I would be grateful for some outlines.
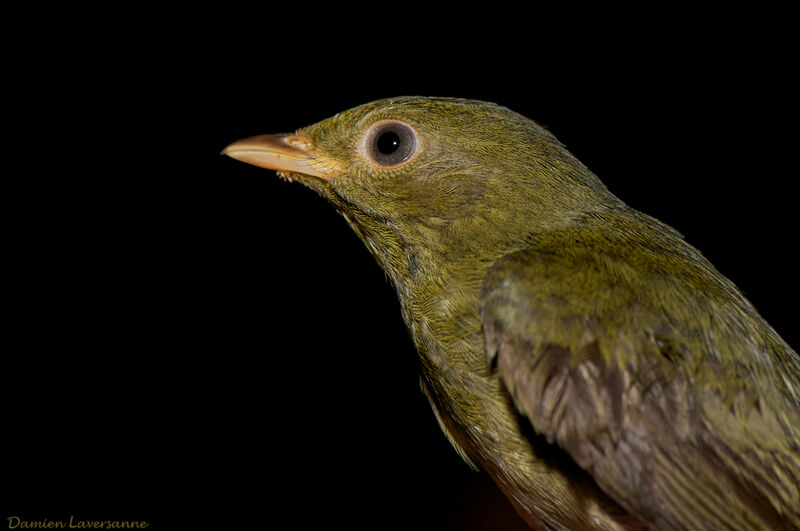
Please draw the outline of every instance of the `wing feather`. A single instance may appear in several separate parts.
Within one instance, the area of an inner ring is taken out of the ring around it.
[[[568,452],[574,460],[594,477],[599,486],[630,512],[662,529],[800,528],[799,462],[800,410],[795,394],[800,368],[797,356],[769,327],[726,279],[714,277],[702,260],[682,276],[669,269],[669,262],[653,256],[599,255],[575,237],[544,249],[533,247],[503,258],[490,271],[483,286],[482,313],[487,356],[505,383],[519,410],[529,418],[536,431]]]

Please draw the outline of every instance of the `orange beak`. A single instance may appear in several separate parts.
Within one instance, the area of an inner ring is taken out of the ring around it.
[[[320,156],[315,156],[313,143],[311,138],[305,135],[285,133],[254,136],[239,140],[227,146],[221,153],[238,160],[261,167],[287,173],[298,173],[316,177],[326,181],[332,180],[335,174],[335,166]]]

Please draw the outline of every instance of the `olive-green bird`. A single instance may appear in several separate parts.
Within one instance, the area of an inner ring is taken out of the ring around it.
[[[399,97],[362,105],[290,134],[256,136],[233,143],[223,152],[239,160],[278,171],[282,177],[300,182],[327,198],[361,238],[395,285],[405,320],[421,357],[422,386],[446,435],[464,460],[490,474],[529,524],[537,529],[800,529],[800,359],[735,287],[672,228],[627,206],[613,194],[547,130],[535,122],[494,103],[449,98]]]

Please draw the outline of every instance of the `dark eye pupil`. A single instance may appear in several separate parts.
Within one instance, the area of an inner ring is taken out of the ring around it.
[[[391,166],[404,162],[413,154],[416,148],[416,136],[414,131],[407,125],[397,122],[380,123],[367,139],[370,158],[379,164],[386,166]]]
[[[400,138],[398,134],[392,131],[382,133],[377,140],[377,144],[376,146],[379,152],[385,155],[389,155],[397,151],[400,144]]]

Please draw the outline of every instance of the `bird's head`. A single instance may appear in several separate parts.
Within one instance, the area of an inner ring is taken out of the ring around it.
[[[575,158],[545,128],[505,107],[485,102],[450,98],[400,97],[372,102],[343,112],[291,134],[263,135],[240,140],[228,146],[223,153],[239,160],[278,171],[285,179],[297,180],[326,197],[346,218],[396,283],[403,276],[421,274],[421,269],[437,269],[465,258],[489,260],[513,248],[531,234],[563,226],[588,211],[614,199],[600,181]]]

